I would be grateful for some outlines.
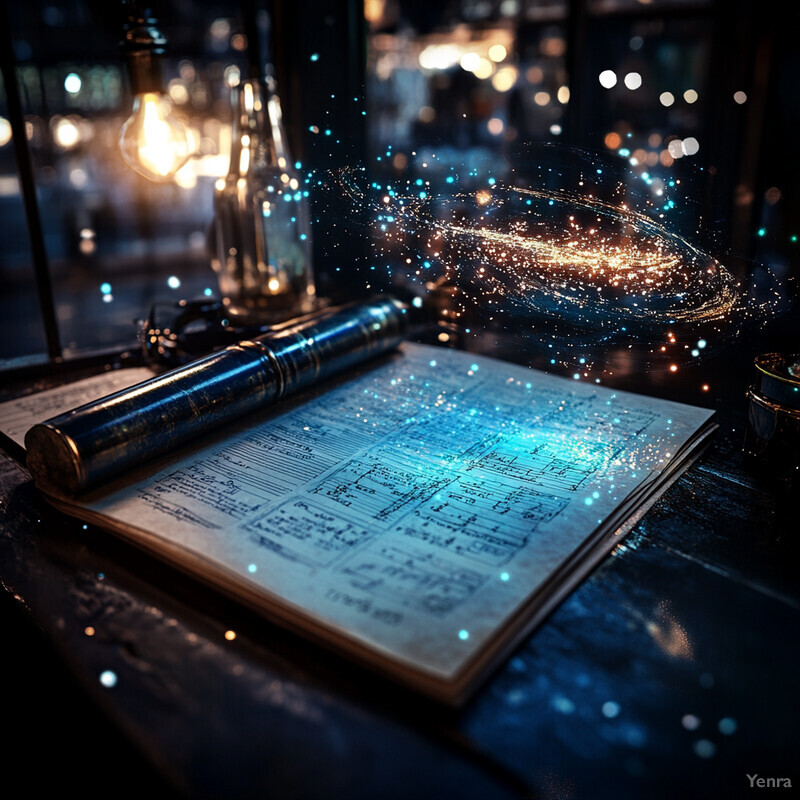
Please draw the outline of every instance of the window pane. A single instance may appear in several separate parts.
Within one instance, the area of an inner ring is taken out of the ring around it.
[[[5,88],[0,77],[0,243],[0,283],[2,287],[0,294],[0,369],[37,358],[46,359],[46,341],[38,301],[24,207],[21,194]]]
[[[232,33],[215,39],[211,31],[216,16],[212,8],[200,8],[192,26],[169,26],[171,57],[164,63],[164,83],[178,115],[184,120],[197,155],[171,181],[159,183],[146,180],[123,162],[119,142],[121,128],[132,111],[132,100],[119,48],[123,20],[115,3],[99,14],[103,4],[63,2],[16,4],[11,13],[19,78],[62,345],[67,358],[98,349],[136,346],[136,320],[146,317],[154,301],[166,302],[218,293],[207,242],[215,180],[226,171],[230,126],[228,69],[241,61],[241,53],[232,44]],[[26,317],[36,313],[30,302],[33,281],[20,281],[20,288],[6,294],[4,300]],[[16,254],[29,270],[29,255]]]

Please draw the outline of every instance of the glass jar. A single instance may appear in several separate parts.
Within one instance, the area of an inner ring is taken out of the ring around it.
[[[315,301],[308,197],[289,153],[274,79],[269,76],[263,79],[247,79],[232,89],[234,110],[230,165],[227,176],[216,183],[214,203],[215,266],[223,301],[232,314],[268,320],[284,319],[314,310]]]

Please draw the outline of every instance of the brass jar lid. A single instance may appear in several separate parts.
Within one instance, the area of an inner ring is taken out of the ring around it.
[[[774,403],[793,409],[800,409],[800,354],[766,353],[755,358],[756,376],[756,391],[765,398]]]

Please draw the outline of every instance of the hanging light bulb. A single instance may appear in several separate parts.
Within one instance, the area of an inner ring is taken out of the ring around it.
[[[186,127],[172,115],[172,104],[166,95],[154,92],[135,95],[132,114],[122,127],[120,143],[123,157],[129,166],[147,178],[162,181],[170,178],[188,161],[189,149]]]
[[[157,28],[154,20],[132,9],[129,16],[122,45],[134,98],[132,113],[121,129],[120,146],[124,160],[134,170],[154,181],[170,180],[191,156],[186,126],[173,115],[172,103],[163,89],[161,71],[161,58],[165,52],[166,40]]]

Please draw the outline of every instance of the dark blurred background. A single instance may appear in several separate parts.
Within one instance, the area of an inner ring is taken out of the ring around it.
[[[798,268],[798,85],[797,10],[770,0],[450,0],[441,3],[411,0],[322,1],[266,4],[272,23],[271,48],[291,146],[311,196],[318,293],[329,297],[374,289],[382,276],[365,277],[359,259],[371,242],[346,227],[347,209],[335,210],[323,178],[344,165],[365,165],[376,181],[409,173],[425,153],[436,151],[439,165],[476,163],[500,176],[512,165],[522,175],[531,148],[554,143],[615,162],[635,191],[656,198],[664,186],[682,180],[687,202],[669,209],[664,220],[746,279],[755,264],[768,265],[790,303]],[[214,181],[226,172],[231,127],[229,93],[244,67],[247,29],[235,4],[197,0],[161,0],[150,7],[168,41],[164,87],[187,124],[196,154],[171,183],[151,183],[125,166],[118,147],[119,132],[132,107],[130,88],[120,52],[125,5],[97,0],[32,0],[5,5],[12,48],[5,59],[18,84],[42,234],[31,237],[27,223],[5,85],[0,85],[0,355],[3,370],[135,346],[136,320],[146,316],[153,302],[216,296],[218,290],[207,247]],[[51,311],[41,295],[43,268],[53,300]]]

